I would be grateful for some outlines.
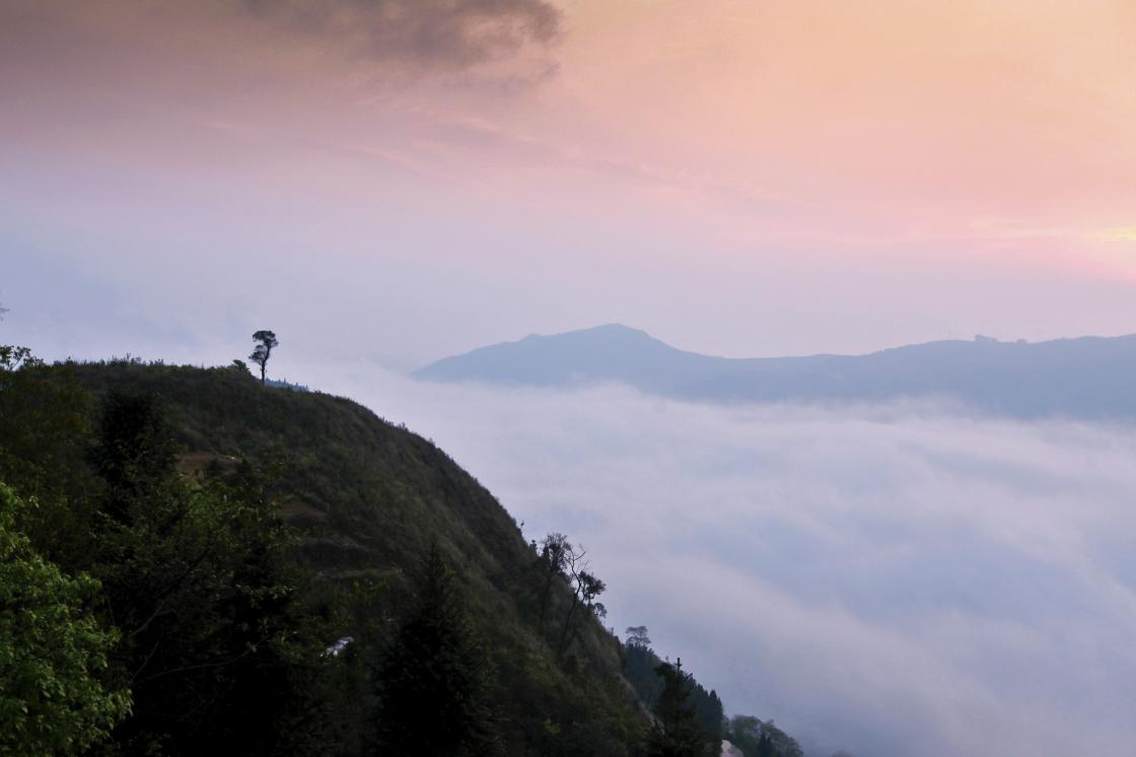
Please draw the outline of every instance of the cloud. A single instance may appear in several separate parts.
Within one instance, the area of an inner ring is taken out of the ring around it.
[[[181,70],[207,69],[220,61],[235,71],[274,67],[297,80],[313,70],[349,72],[367,81],[399,76],[444,75],[482,71],[503,76],[537,77],[555,68],[547,55],[561,34],[561,12],[546,0],[204,0],[192,3],[155,3],[144,0],[92,0],[79,6],[65,0],[6,0],[0,4],[0,40],[26,58],[52,66],[77,57],[90,66],[119,58],[137,66],[143,53],[152,67],[158,60],[166,75]]]
[[[548,44],[558,36],[560,13],[545,0],[241,0],[239,5],[256,18],[290,27],[304,33],[322,35],[354,54],[386,61],[406,61],[429,67],[462,68],[515,54],[528,44]]]
[[[431,437],[494,492],[533,538],[555,528],[587,546],[594,568],[609,584],[608,606],[614,627],[646,623],[661,653],[681,657],[694,673],[721,694],[729,710],[771,717],[823,756],[842,746],[863,757],[1123,753],[1130,744],[1129,691],[1136,668],[1136,508],[1136,428],[1055,423],[1020,423],[955,415],[931,405],[821,409],[762,406],[722,408],[657,400],[618,388],[563,393],[426,385],[328,366],[327,387],[357,397],[384,415]]]

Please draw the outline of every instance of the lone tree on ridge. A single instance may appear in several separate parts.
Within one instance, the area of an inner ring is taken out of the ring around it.
[[[266,381],[266,365],[270,357],[273,348],[278,346],[278,341],[274,332],[270,330],[259,330],[254,333],[252,337],[257,343],[254,351],[250,354],[249,359],[260,366],[260,377],[262,384]]]

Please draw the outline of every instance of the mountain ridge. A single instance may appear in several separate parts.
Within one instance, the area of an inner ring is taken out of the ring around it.
[[[517,386],[561,387],[611,383],[625,384],[647,393],[685,400],[724,402],[868,402],[931,398],[961,403],[974,409],[1019,417],[1136,418],[1136,390],[1125,378],[1136,375],[1136,334],[1113,337],[1085,336],[1034,342],[1007,342],[977,335],[974,340],[943,340],[894,347],[858,355],[822,354],[782,357],[733,358],[706,355],[678,349],[642,331],[615,323],[596,327],[490,345],[434,362],[413,373],[416,379],[441,382],[465,382]]]

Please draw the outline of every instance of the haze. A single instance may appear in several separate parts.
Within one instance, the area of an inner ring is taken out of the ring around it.
[[[343,0],[165,3],[142,0],[1,0],[0,13],[0,225],[4,233],[0,298],[12,309],[7,328],[52,355],[132,351],[222,358],[217,342],[270,323],[309,358],[363,352],[401,369],[483,344],[612,321],[632,324],[684,349],[738,356],[850,352],[977,333],[1025,339],[1129,332],[1136,316],[1132,287],[1136,220],[1136,86],[1136,7],[1124,0],[1078,2],[882,0],[857,3],[595,0],[426,3],[384,0],[372,15]]]

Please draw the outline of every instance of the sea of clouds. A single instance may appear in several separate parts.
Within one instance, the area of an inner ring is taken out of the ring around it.
[[[860,757],[1040,754],[1127,754],[1134,736],[1132,686],[1136,673],[1136,428],[1056,422],[1020,423],[916,403],[869,407],[712,406],[657,399],[620,387],[557,391],[429,384],[339,366],[319,386],[360,400],[387,418],[431,438],[493,491],[533,539],[556,529],[586,547],[594,570],[606,581],[610,626],[647,624],[658,652],[676,658],[722,696],[728,711],[773,719],[819,756],[844,747]]]
[[[593,570],[607,582],[608,626],[648,625],[657,652],[675,659],[721,695],[728,711],[773,719],[819,757],[843,747],[859,757],[973,757],[1040,754],[1052,757],[1131,754],[1136,730],[1136,425],[1011,421],[932,403],[844,406],[707,405],[661,399],[616,386],[564,391],[420,383],[364,363],[330,361],[281,364],[274,374],[353,399],[435,441],[493,492],[533,539],[558,530],[587,548]]]
[[[1132,689],[1136,662],[1136,428],[1117,426],[1011,422],[918,403],[877,407],[711,406],[656,399],[619,387],[564,392],[419,383],[359,368],[330,370],[323,388],[357,398],[385,417],[433,439],[493,491],[533,538],[557,529],[587,548],[594,570],[608,582],[609,625],[647,624],[659,653],[675,657],[721,695],[729,711],[773,719],[821,756],[843,747],[862,757],[1039,754],[1127,754],[1134,734]]]

